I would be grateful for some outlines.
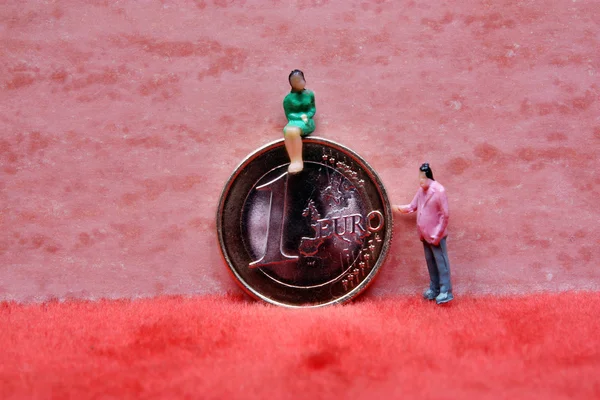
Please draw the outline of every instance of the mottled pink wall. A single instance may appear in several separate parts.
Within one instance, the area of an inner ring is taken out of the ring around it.
[[[600,290],[600,270],[593,255],[599,249],[600,147],[600,2],[588,0],[418,2],[414,1],[241,0],[209,0],[191,2],[114,2],[108,1],[2,2],[0,15],[0,300],[36,301],[54,298],[109,298],[238,291],[220,256],[215,231],[215,211],[222,186],[239,161],[258,147],[280,137],[285,122],[281,102],[288,89],[287,73],[300,67],[317,96],[317,133],[355,149],[380,173],[393,203],[408,203],[417,188],[417,168],[422,161],[430,161],[437,179],[448,188],[451,211],[449,247],[456,293],[516,293],[573,289]],[[397,218],[391,255],[367,297],[419,291],[428,282],[422,251],[414,230],[414,217]]]

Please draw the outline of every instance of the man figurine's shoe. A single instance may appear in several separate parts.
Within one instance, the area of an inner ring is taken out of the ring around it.
[[[303,163],[302,161],[296,162],[291,162],[289,166],[288,167],[288,172],[289,174],[293,174],[301,172],[303,169]]]
[[[441,292],[435,299],[437,304],[441,304],[446,303],[452,300],[453,300],[453,294],[448,292]]]
[[[427,289],[423,294],[423,297],[427,300],[435,300],[438,293],[437,293],[431,289]]]

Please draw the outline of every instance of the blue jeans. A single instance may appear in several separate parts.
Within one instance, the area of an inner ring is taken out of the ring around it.
[[[423,241],[425,256],[430,277],[430,289],[436,293],[445,292],[452,293],[452,288],[450,276],[450,263],[447,255],[446,238],[443,238],[440,242],[438,246],[433,245],[425,241]]]

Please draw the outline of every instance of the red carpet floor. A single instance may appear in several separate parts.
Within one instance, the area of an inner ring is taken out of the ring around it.
[[[32,305],[2,304],[0,308],[0,398],[242,398],[246,399],[327,398],[541,398],[600,398],[600,296],[596,293],[566,293],[516,297],[461,297],[444,307],[413,297],[362,300],[348,305],[312,310],[289,310],[251,302],[239,297],[161,298],[131,301],[73,302]]]

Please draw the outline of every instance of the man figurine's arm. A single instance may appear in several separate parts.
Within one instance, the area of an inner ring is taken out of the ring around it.
[[[411,203],[407,205],[397,205],[393,207],[395,210],[403,214],[408,214],[416,211],[417,209],[417,201],[419,192],[416,193]]]
[[[448,202],[445,190],[443,190],[436,193],[439,210],[439,221],[434,232],[436,233],[432,237],[432,244],[438,246],[442,239],[441,234],[445,231],[448,224],[449,218],[449,213]]]

